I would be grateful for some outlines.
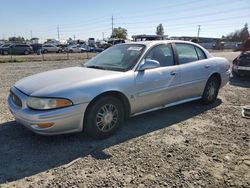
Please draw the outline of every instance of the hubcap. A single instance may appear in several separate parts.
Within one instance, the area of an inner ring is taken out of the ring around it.
[[[116,107],[112,104],[107,104],[103,106],[99,109],[99,110],[96,117],[96,124],[99,130],[101,130],[103,132],[107,132],[111,130],[116,124],[118,120],[118,111]]]

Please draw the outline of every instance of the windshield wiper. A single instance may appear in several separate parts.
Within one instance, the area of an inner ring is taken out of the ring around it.
[[[105,70],[107,69],[101,66],[92,65],[88,66],[84,66],[88,68],[93,68],[98,69]]]

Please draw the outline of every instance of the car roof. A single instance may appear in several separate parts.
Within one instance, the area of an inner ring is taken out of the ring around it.
[[[156,40],[152,41],[143,41],[131,42],[119,44],[116,45],[124,45],[128,44],[135,45],[135,44],[140,45],[145,45],[146,47],[146,49],[148,49],[158,44],[162,44],[175,43],[181,43],[190,44],[198,47],[202,49],[205,53],[208,58],[213,56],[205,49],[205,48],[200,45],[189,41],[177,40]]]
[[[155,40],[151,41],[143,41],[129,42],[124,44],[140,44],[144,45],[148,47],[158,44],[162,44],[166,43],[164,44],[177,42],[179,43],[183,43],[196,45],[195,43],[187,41],[179,40]],[[120,45],[122,45],[121,43]]]

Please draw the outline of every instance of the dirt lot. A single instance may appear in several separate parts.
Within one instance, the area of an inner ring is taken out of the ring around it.
[[[0,149],[0,187],[221,187],[250,187],[250,121],[241,117],[241,105],[250,104],[250,81],[231,79],[229,84],[221,90],[217,101],[212,105],[204,106],[198,101],[177,106],[131,118],[125,122],[116,135],[111,138],[101,141],[92,140],[82,133],[49,137],[45,137],[37,135],[17,124],[7,109],[6,100],[9,87],[21,78],[39,72],[52,69],[78,65],[81,61],[63,61],[53,62],[44,62],[10,63],[0,64]],[[216,55],[227,57],[230,61],[238,54],[232,52],[216,53]]]

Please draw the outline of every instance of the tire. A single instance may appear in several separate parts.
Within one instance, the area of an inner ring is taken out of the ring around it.
[[[69,50],[69,53],[73,53],[73,50]]]
[[[124,119],[124,114],[122,102],[118,99],[114,97],[108,96],[106,96],[99,99],[89,106],[87,111],[85,115],[85,123],[84,127],[87,134],[92,137],[98,139],[102,139],[107,138],[111,136],[115,133],[122,123]]]
[[[48,53],[48,50],[43,50],[44,55],[45,54]]]
[[[25,50],[27,51],[24,51],[24,54],[27,55],[29,54],[29,51]]]
[[[206,84],[202,97],[202,102],[205,104],[212,104],[217,98],[220,86],[220,82],[217,78],[213,76],[214,77],[210,77]]]

